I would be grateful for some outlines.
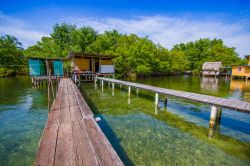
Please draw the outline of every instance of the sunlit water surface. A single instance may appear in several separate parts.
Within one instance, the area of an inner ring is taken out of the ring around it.
[[[134,89],[132,95],[128,99],[127,87],[123,86],[121,90],[118,84],[113,92],[110,86],[106,83],[102,92],[99,82],[96,90],[93,83],[82,83],[81,90],[90,105],[96,116],[102,119],[98,123],[126,165],[235,165],[250,165],[250,114],[248,114],[226,109],[222,109],[222,117],[220,123],[216,125],[214,129],[209,128],[210,109],[209,105],[168,97],[167,107],[164,107],[164,96],[160,96],[160,102],[158,110],[154,107],[154,93],[140,90],[138,96]],[[216,79],[212,78],[203,78],[188,76],[175,76],[171,77],[153,78],[133,81],[165,88],[174,89],[205,94],[227,98],[235,98],[250,102],[250,83],[240,80],[233,80],[232,82],[223,78]]]
[[[223,109],[221,123],[213,130],[209,129],[210,106],[198,103],[194,103],[169,97],[166,109],[164,107],[163,96],[160,96],[160,109],[155,109],[154,104],[154,94],[140,90],[138,97],[134,90],[129,100],[126,86],[121,89],[117,86],[113,94],[111,88],[106,83],[103,91],[101,90],[99,82],[96,90],[92,83],[85,83],[81,85],[81,89],[91,107],[95,113],[95,116],[99,116],[102,120],[98,122],[100,126],[126,165],[238,165],[249,165],[250,152],[249,148],[250,136],[250,118],[248,114]],[[0,165],[6,166],[11,165],[15,165],[22,166],[33,165],[38,144],[45,124],[47,119],[47,91],[46,87],[38,89],[32,89],[30,78],[26,77],[0,78]],[[162,87],[206,94],[228,98],[236,98],[250,102],[250,84],[240,80],[231,82],[223,78],[219,79],[210,79],[186,76],[155,78],[140,80],[131,80],[151,85]]]
[[[18,77],[14,78],[0,78],[0,166],[24,166],[33,165],[37,148],[47,117],[47,93],[46,88],[41,89],[37,90],[32,89],[29,77]]]

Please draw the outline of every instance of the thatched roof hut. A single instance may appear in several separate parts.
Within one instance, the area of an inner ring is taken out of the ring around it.
[[[213,71],[219,71],[220,68],[223,68],[222,62],[205,62],[202,67],[202,70]]]
[[[205,62],[202,67],[203,73],[203,75],[220,75],[220,69],[223,68],[222,62]]]

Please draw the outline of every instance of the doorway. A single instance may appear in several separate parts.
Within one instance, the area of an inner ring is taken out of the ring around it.
[[[98,73],[99,73],[99,61],[95,61],[95,72]]]

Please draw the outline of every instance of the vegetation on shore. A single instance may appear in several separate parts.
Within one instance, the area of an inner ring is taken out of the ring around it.
[[[0,77],[4,77],[9,76],[19,75],[27,73],[28,69],[26,60],[24,59],[22,45],[15,37],[9,35],[5,35],[0,37]]]
[[[25,68],[23,65],[27,62],[23,58],[24,56],[41,57],[66,57],[69,52],[77,52],[107,54],[115,56],[116,73],[118,77],[123,77],[139,75],[166,74],[173,74],[182,73],[188,71],[198,74],[201,70],[202,64],[206,61],[222,61],[225,66],[240,65],[246,64],[245,60],[240,58],[233,47],[226,47],[221,39],[213,39],[205,38],[192,42],[177,44],[170,50],[158,44],[153,43],[148,37],[140,37],[135,34],[120,34],[117,30],[107,31],[101,34],[89,26],[79,28],[70,24],[63,23],[61,24],[57,24],[53,27],[53,31],[49,37],[44,37],[35,45],[31,46],[25,50],[22,49],[20,43],[16,38],[7,35],[1,37],[0,42],[0,76],[6,76],[14,74],[19,74],[27,71],[27,64]]]

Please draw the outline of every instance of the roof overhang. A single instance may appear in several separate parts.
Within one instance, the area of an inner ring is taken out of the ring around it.
[[[102,58],[113,59],[117,57],[113,55],[96,54],[88,53],[73,52],[72,52],[68,54],[68,59],[77,58]]]
[[[64,61],[68,59],[66,58],[48,58],[40,57],[42,58],[38,57],[26,57],[29,59],[42,60],[61,60]]]

